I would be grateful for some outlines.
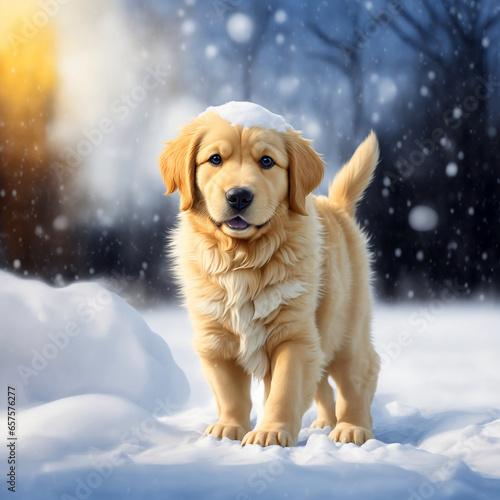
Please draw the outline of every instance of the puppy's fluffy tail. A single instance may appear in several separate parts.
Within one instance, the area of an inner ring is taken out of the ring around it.
[[[357,149],[348,163],[344,165],[334,178],[329,190],[329,199],[344,209],[349,215],[354,216],[356,205],[361,199],[365,190],[371,182],[374,171],[379,159],[379,151],[378,142],[375,134],[373,130]]]

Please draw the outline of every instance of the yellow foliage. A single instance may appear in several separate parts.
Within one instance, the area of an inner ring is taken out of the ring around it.
[[[43,3],[31,0],[16,1],[0,0],[0,137],[3,143],[2,164],[13,167],[20,162],[43,165],[46,152],[46,125],[50,115],[53,97],[57,83],[56,52],[54,19],[43,8]]]

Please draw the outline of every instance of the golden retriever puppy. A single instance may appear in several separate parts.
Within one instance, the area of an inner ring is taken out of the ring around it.
[[[354,218],[355,207],[369,183],[378,159],[378,144],[373,131],[333,181],[328,197],[310,195],[320,182],[324,172],[323,161],[307,141],[282,118],[255,104],[243,102],[232,102],[222,106],[210,108],[181,129],[179,136],[167,144],[158,163],[169,194],[179,190],[181,212],[172,245],[177,275],[194,330],[193,345],[200,357],[204,374],[216,398],[219,420],[206,429],[206,434],[238,440],[245,444],[293,446],[297,441],[303,415],[315,398],[318,412],[314,427],[333,427],[329,437],[335,441],[360,444],[373,437],[370,410],[379,371],[379,359],[372,345],[370,334],[371,310],[370,272],[366,240]],[[265,382],[265,407],[263,419],[253,431],[250,426],[250,388],[252,375]],[[328,380],[330,375],[336,384],[337,402]]]

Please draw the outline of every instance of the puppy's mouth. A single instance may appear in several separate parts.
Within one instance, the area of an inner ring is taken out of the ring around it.
[[[220,228],[222,224],[226,224],[230,229],[238,231],[243,231],[247,229],[253,225],[244,220],[241,216],[237,216],[232,219],[222,222],[215,222],[214,220],[216,226]],[[259,229],[266,225],[269,221],[267,221],[260,225],[254,225],[256,229]]]
[[[244,230],[251,226],[251,224],[250,224],[240,217],[238,216],[234,218],[225,222],[227,226],[231,229],[238,230]]]

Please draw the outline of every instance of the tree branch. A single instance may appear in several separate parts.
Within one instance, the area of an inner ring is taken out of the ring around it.
[[[423,2],[429,13],[433,22],[441,27],[445,33],[449,34],[449,25],[439,16],[437,11],[434,8],[430,0],[423,0]]]
[[[425,40],[420,40],[410,36],[405,31],[401,29],[402,28],[395,23],[391,25],[391,29],[409,46],[418,52],[421,52],[426,55],[432,60],[436,63],[443,68],[446,68],[446,62],[444,58],[439,54],[435,53],[428,45]]]
[[[414,17],[408,13],[408,12],[403,6],[399,14],[407,21],[408,24],[414,28],[414,29],[422,39],[428,39],[430,33],[424,29],[424,27],[416,21]]]
[[[459,35],[467,47],[472,48],[474,44],[474,40],[470,33],[468,33],[462,24],[459,20],[458,15],[458,9],[454,6],[450,6],[449,1],[445,0],[444,2],[446,6],[446,11],[449,18],[455,27]]]
[[[350,61],[349,54],[357,53],[358,49],[353,45],[344,43],[340,40],[332,38],[321,30],[320,30],[318,26],[311,23],[306,24],[309,28],[316,36],[330,47],[334,48],[343,53],[345,57],[343,61],[340,55],[331,54],[325,55],[319,54],[315,54],[316,57],[319,57],[329,62],[342,69],[346,67]]]
[[[307,25],[310,30],[319,38],[328,45],[338,48],[339,46],[342,42],[339,40],[335,39],[331,37],[325,33],[316,25],[309,22],[308,21]]]
[[[331,54],[327,54],[311,53],[310,55],[317,58],[325,61],[335,66],[343,72],[348,77],[351,73],[349,70],[350,66],[346,62],[341,60],[340,58],[335,55]]]
[[[495,25],[499,20],[500,22],[500,9],[498,9],[498,12],[494,15],[488,18],[483,27],[483,31],[485,32]]]

